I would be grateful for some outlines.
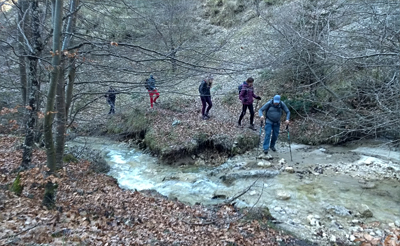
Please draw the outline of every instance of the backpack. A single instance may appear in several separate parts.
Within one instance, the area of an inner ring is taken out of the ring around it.
[[[146,79],[145,86],[145,87],[148,91],[150,88],[148,84],[148,79]]]
[[[238,89],[239,95],[242,89],[243,85],[245,82],[244,82],[238,86]]]

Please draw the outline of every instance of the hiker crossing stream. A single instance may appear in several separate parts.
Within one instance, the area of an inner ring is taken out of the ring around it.
[[[347,147],[291,145],[294,161],[290,161],[289,149],[284,142],[271,155],[258,157],[255,150],[242,155],[233,157],[218,166],[192,165],[182,165],[178,166],[161,164],[158,159],[126,144],[101,138],[78,138],[67,143],[68,146],[85,146],[102,151],[107,162],[111,168],[109,174],[117,179],[121,189],[153,190],[171,199],[175,199],[188,204],[214,205],[229,201],[239,208],[250,208],[267,207],[278,226],[291,232],[302,238],[314,241],[322,245],[332,242],[348,242],[356,240],[360,233],[368,233],[371,237],[382,238],[391,230],[400,228],[400,153],[383,146],[357,146]],[[201,156],[193,156],[194,160],[201,159]]]

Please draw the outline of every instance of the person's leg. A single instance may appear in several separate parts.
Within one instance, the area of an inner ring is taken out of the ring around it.
[[[159,94],[157,90],[156,89],[152,92],[154,93],[156,97],[154,98],[153,102],[156,103],[156,101],[159,97]]]
[[[206,104],[206,100],[205,96],[200,96],[202,104],[202,112],[201,110],[202,114],[202,117],[206,116],[205,115]]]
[[[264,152],[267,152],[269,148],[270,138],[272,128],[272,124],[268,122],[266,122],[265,125],[265,137],[263,145],[263,148]]]
[[[108,97],[107,99],[107,103],[109,104],[110,108],[109,113],[107,114],[111,114],[112,113],[113,105],[112,107],[112,102]]]
[[[111,100],[111,104],[110,107],[111,105],[111,110],[114,115],[115,111],[115,100]]]
[[[253,127],[254,125],[254,109],[253,104],[252,104],[248,106],[250,113],[250,123]]]
[[[242,110],[238,121],[238,125],[241,125],[241,122],[246,113],[247,107],[246,105],[242,104]]]
[[[275,144],[278,138],[280,127],[280,123],[274,123],[272,127],[272,135],[270,147],[274,149],[275,149]]]
[[[213,105],[212,106],[211,96],[206,96],[205,99],[206,97],[206,101],[208,105],[207,109],[205,113],[206,116],[208,116],[208,114]]]
[[[153,108],[153,101],[154,103],[153,99],[153,95],[154,95],[153,91],[149,90],[148,89],[150,100],[151,108]]]

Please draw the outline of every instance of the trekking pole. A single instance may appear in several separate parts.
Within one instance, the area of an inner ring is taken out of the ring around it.
[[[290,135],[289,130],[289,126],[287,123],[286,128],[288,136],[289,145],[290,153],[291,161],[293,161],[292,158],[291,146]]]
[[[260,120],[260,125],[259,136],[258,143],[257,152],[256,161],[259,155],[260,144],[262,131],[263,125],[263,120]]]

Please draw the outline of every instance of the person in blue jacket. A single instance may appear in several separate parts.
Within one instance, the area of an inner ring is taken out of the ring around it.
[[[285,123],[289,125],[290,113],[288,108],[285,104],[281,99],[280,95],[275,95],[273,99],[269,101],[260,108],[258,112],[261,120],[263,121],[265,118],[265,137],[263,145],[264,154],[268,154],[268,150],[276,151],[275,145],[278,138],[280,126],[280,119],[284,110],[286,114],[286,119]],[[265,111],[265,117],[263,116]],[[271,136],[271,131],[272,133],[272,139]]]

